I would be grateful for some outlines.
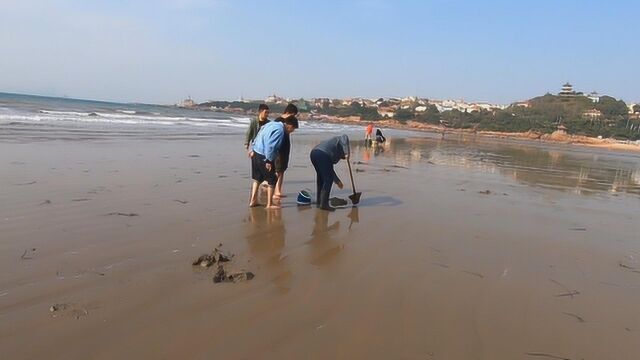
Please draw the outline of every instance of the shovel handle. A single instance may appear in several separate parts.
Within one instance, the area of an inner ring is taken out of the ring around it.
[[[349,172],[351,182],[353,191],[353,194],[356,194],[356,190],[353,178],[351,166],[350,161],[350,157],[347,161]]]

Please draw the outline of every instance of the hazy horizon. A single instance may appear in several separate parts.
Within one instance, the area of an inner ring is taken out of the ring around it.
[[[286,98],[404,97],[409,96],[439,99],[461,99],[505,104],[559,91],[564,82],[570,81],[576,90],[587,93],[595,91],[633,103],[640,102],[640,77],[635,66],[640,50],[634,46],[640,32],[632,27],[640,4],[630,1],[619,1],[613,5],[592,1],[564,1],[509,2],[495,0],[482,3],[449,0],[409,1],[368,0],[311,2],[275,1],[186,0],[87,2],[75,0],[3,0],[0,15],[0,36],[6,56],[0,57],[0,92],[132,103],[173,104],[189,96],[200,102],[208,100],[264,99],[273,93]]]

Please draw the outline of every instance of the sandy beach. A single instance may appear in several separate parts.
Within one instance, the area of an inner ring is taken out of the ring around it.
[[[354,139],[353,156],[356,185],[364,194],[360,206],[330,213],[294,204],[297,191],[314,187],[315,174],[307,156],[312,147],[330,134],[303,134],[293,134],[293,152],[281,211],[247,207],[250,183],[249,164],[239,134],[209,136],[68,138],[52,139],[2,137],[0,148],[0,358],[5,359],[483,359],[640,359],[640,159],[637,155],[557,145],[508,143],[492,139],[469,139],[389,132],[389,144],[372,150]],[[244,283],[213,284],[213,270],[191,266],[193,259],[219,245],[234,256],[230,268],[251,271],[256,277]],[[348,184],[346,163],[337,165],[337,174]],[[350,185],[333,193],[346,199]]]

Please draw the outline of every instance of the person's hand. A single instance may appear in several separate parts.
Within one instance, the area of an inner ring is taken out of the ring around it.
[[[340,181],[338,181],[337,184],[336,184],[339,189],[343,189],[344,186],[342,182]]]
[[[266,164],[265,162],[265,166],[267,170],[267,171],[271,172],[272,168],[272,164],[267,162]]]
[[[350,155],[348,154],[346,154],[344,158],[344,159],[348,161],[350,159]]]
[[[253,152],[252,150],[248,152],[248,157],[251,158],[254,156],[254,150]]]

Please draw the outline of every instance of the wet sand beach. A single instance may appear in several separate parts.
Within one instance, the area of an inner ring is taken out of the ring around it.
[[[359,141],[352,141],[356,187],[364,193],[360,204],[330,213],[295,205],[295,195],[302,188],[314,189],[315,174],[308,158],[310,149],[329,134],[293,134],[291,167],[287,174],[281,211],[247,207],[251,170],[239,134],[207,136],[66,138],[59,139],[28,137],[0,140],[0,359],[111,359],[118,358],[177,359],[638,359],[640,350],[640,156],[558,145],[531,145],[488,139],[475,140],[390,132],[385,147],[369,148]],[[253,272],[256,278],[246,282],[213,284],[214,270],[191,266],[194,259],[220,245],[235,256],[229,267]],[[333,193],[346,199],[351,189],[345,162],[335,167],[346,188]]]

